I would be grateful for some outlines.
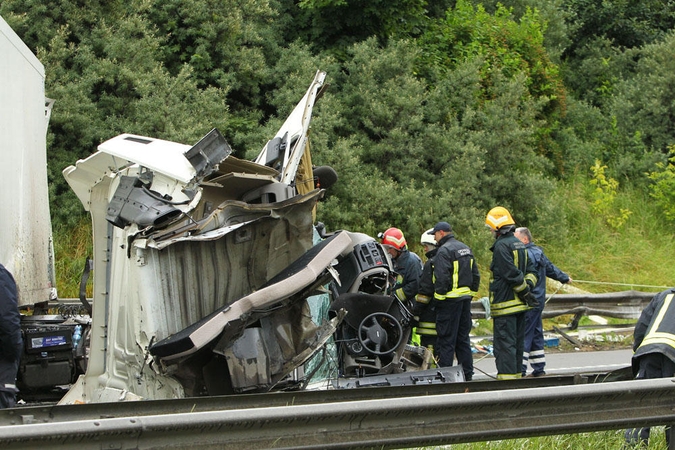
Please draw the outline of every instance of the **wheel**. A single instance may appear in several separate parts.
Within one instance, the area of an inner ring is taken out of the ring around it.
[[[396,349],[402,341],[402,328],[399,322],[392,315],[385,313],[378,312],[369,315],[360,323],[358,335],[359,341],[367,351],[375,355],[387,355]]]

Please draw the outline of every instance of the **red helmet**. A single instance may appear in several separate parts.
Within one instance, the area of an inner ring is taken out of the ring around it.
[[[406,247],[407,243],[405,238],[401,230],[393,227],[386,230],[381,236],[382,244],[390,246],[399,251],[402,251]]]

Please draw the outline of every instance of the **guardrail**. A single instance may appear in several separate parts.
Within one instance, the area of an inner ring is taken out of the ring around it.
[[[637,319],[655,294],[654,292],[646,292],[630,290],[618,292],[595,294],[555,294],[548,300],[543,313],[544,319],[568,314],[579,315],[596,315],[608,317],[627,319]],[[485,318],[486,312],[481,302],[475,300],[472,304],[472,315],[473,319]],[[80,307],[81,303],[79,299],[59,299],[58,304],[65,306]]]
[[[627,319],[638,319],[642,311],[653,297],[655,293],[630,290],[620,292],[597,294],[556,294],[547,301],[542,317],[547,318],[570,314],[577,316],[590,315]],[[485,318],[487,313],[481,302],[473,301],[472,306],[472,315],[474,319]]]
[[[142,415],[146,402],[136,402],[137,414],[124,417],[84,419],[58,423],[31,423],[0,427],[0,446],[4,449],[51,448],[78,449],[222,448],[252,449],[285,448],[401,448],[618,429],[675,423],[675,379],[623,381],[607,383],[435,395],[432,386],[428,395],[410,396],[407,390],[401,388],[399,397],[253,408],[215,410]]]

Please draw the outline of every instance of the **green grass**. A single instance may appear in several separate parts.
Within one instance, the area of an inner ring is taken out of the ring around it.
[[[64,227],[55,227],[53,231],[53,235],[55,258],[55,267],[57,290],[59,298],[78,298],[79,294],[81,277],[83,272],[86,259],[92,257],[92,247],[91,224],[88,217],[80,222],[77,227],[72,229]],[[91,282],[89,282],[87,287],[88,291],[88,296],[91,296]]]
[[[631,215],[621,228],[615,229],[607,224],[606,218],[593,212],[590,188],[587,181],[580,180],[575,182],[559,185],[557,197],[561,202],[561,213],[566,219],[558,239],[554,236],[543,241],[537,239],[537,229],[532,230],[536,242],[543,247],[550,260],[577,281],[572,285],[594,293],[619,291],[632,289],[651,292],[656,292],[675,285],[675,265],[670,263],[675,252],[675,241],[673,237],[673,223],[668,223],[653,201],[643,192],[635,188],[627,188],[617,194],[613,211],[622,208],[631,211]]]
[[[485,449],[496,450],[519,450],[542,449],[569,450],[614,450],[621,449],[624,442],[624,430],[609,431],[562,435],[558,435],[528,438],[460,444],[442,447],[426,447],[425,450],[436,449],[469,450],[481,450]],[[663,427],[653,427],[651,433],[649,446],[642,448],[655,449],[667,449]]]

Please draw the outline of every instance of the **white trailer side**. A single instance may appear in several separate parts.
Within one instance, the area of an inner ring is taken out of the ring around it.
[[[55,297],[53,248],[49,207],[46,158],[46,134],[50,108],[46,106],[44,82],[45,78],[43,65],[4,20],[0,16],[0,262],[14,274],[19,290],[19,304],[26,305],[48,300]]]

